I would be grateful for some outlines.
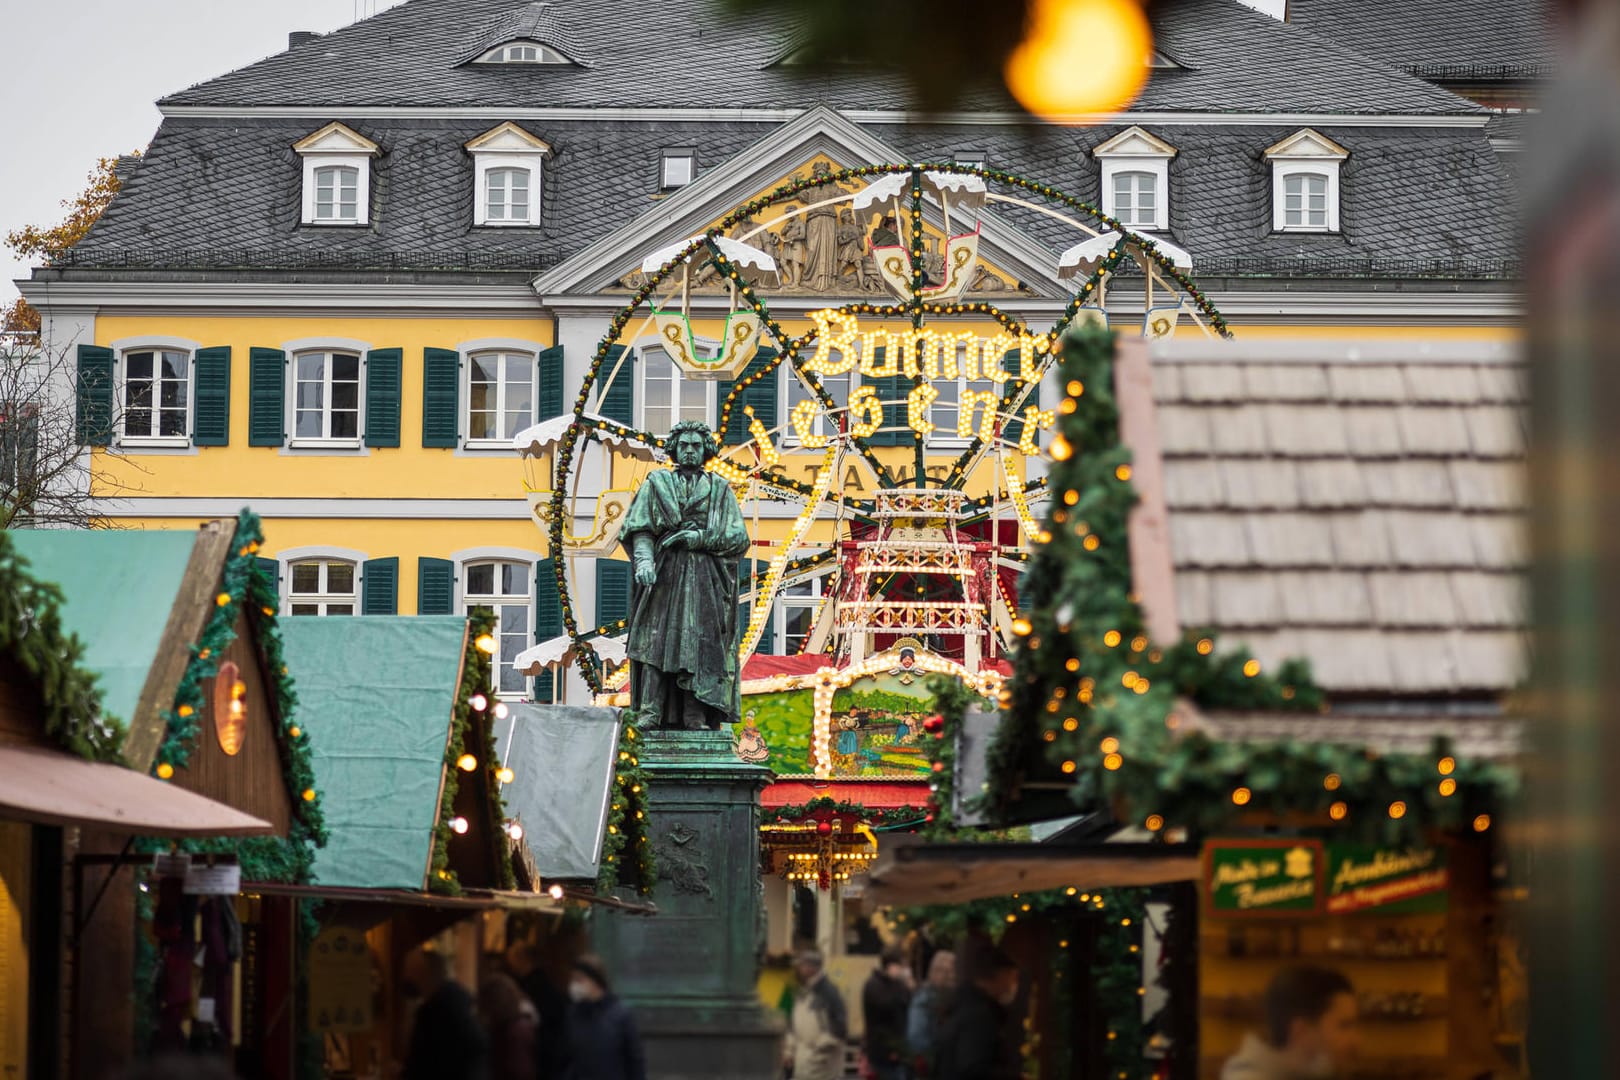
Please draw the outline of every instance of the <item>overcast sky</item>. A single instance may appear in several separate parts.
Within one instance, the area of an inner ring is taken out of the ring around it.
[[[78,194],[97,159],[145,148],[162,119],[153,103],[160,97],[285,49],[290,30],[330,31],[400,0],[0,0],[0,96],[9,133],[0,154],[0,237],[26,224],[50,225],[63,218],[60,201]],[[11,280],[27,276],[28,266],[1,246],[0,303],[9,303],[16,293]]]

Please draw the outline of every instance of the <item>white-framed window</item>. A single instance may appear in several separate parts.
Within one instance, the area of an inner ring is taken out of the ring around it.
[[[354,224],[359,220],[359,202],[358,198],[360,169],[355,165],[329,164],[317,166],[314,170],[315,186],[314,223]]]
[[[295,616],[355,615],[358,611],[358,567],[355,561],[332,558],[304,558],[289,561],[287,567],[287,614]]]
[[[813,632],[816,618],[825,600],[824,585],[831,580],[827,574],[782,587],[778,592],[774,613],[777,648],[780,655],[793,656],[801,652]]]
[[[119,416],[122,441],[134,443],[171,443],[182,445],[188,443],[190,428],[190,353],[182,350],[155,347],[128,349],[122,353],[122,373],[119,403]]]
[[[465,561],[462,566],[462,599],[464,611],[469,614],[480,608],[490,610],[496,617],[498,692],[503,695],[516,696],[525,694],[527,678],[513,669],[513,663],[519,654],[532,643],[532,614],[531,593],[534,568],[532,563],[505,559]]]
[[[983,151],[973,150],[962,150],[956,152],[953,157],[956,164],[968,167],[982,169],[986,167],[986,156]]]
[[[934,433],[928,437],[928,444],[943,447],[962,447],[971,443],[971,437],[964,439],[959,436],[960,403],[968,390],[979,393],[992,392],[999,399],[1006,386],[987,379],[973,379],[959,378],[955,380],[935,379],[932,384],[938,395],[930,411],[930,419],[935,426]],[[975,399],[973,422],[974,431],[978,431],[984,406],[981,399]]]
[[[321,350],[295,353],[292,362],[293,393],[291,397],[293,445],[355,446],[361,437],[361,399],[362,363],[359,354],[339,351]]]
[[[536,388],[537,364],[535,354],[502,350],[476,352],[468,355],[467,436],[469,443],[504,443],[533,423]]]
[[[1111,180],[1113,198],[1111,214],[1123,224],[1132,229],[1154,229],[1158,227],[1158,206],[1161,200],[1158,175],[1154,172],[1141,170],[1127,170],[1113,173]]]
[[[1125,227],[1140,231],[1166,230],[1169,226],[1169,199],[1168,164],[1177,152],[1175,148],[1140,127],[1133,126],[1108,139],[1093,151],[1101,166],[1102,212],[1119,220]]]
[[[1279,232],[1305,232],[1334,233],[1340,230],[1340,170],[1350,151],[1307,127],[1265,150],[1265,156],[1272,166],[1273,230]]]
[[[800,439],[796,428],[792,422],[793,411],[801,401],[809,400],[818,404],[811,432],[815,435],[830,437],[837,434],[838,426],[836,418],[828,417],[819,399],[788,366],[783,365],[781,380],[783,388],[779,415],[786,428],[780,437],[783,446],[800,446]],[[852,390],[859,385],[859,374],[848,373],[840,375],[817,375],[818,381],[838,406],[846,406]]]
[[[543,162],[550,146],[514,123],[506,122],[467,142],[464,146],[473,157],[475,189],[475,226],[534,227],[540,223]]]
[[[687,419],[701,421],[710,425],[714,424],[716,382],[686,378],[667,352],[660,346],[642,346],[637,348],[636,378],[639,385],[636,396],[638,419],[641,430],[662,434],[668,432],[675,423]]]
[[[524,167],[505,166],[488,169],[484,175],[487,224],[530,224],[532,170]]]
[[[573,63],[568,57],[555,48],[538,42],[521,40],[501,44],[483,53],[473,62],[496,64],[542,64],[563,65]]]
[[[334,121],[293,145],[303,160],[302,223],[309,225],[364,225],[369,223],[370,173],[372,159],[381,151],[379,145],[343,124]]]
[[[1284,175],[1282,181],[1284,196],[1284,228],[1317,231],[1326,231],[1328,227],[1328,196],[1329,178],[1325,173],[1300,171]]]
[[[696,172],[695,151],[691,149],[666,149],[661,152],[660,169],[660,186],[664,191],[685,186],[694,181]]]

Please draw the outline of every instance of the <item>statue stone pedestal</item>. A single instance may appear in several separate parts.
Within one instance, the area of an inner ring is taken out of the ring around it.
[[[657,861],[656,916],[648,917],[601,909],[592,914],[594,946],[602,954],[621,998],[633,1009],[646,1047],[650,1076],[658,1080],[770,1080],[781,1073],[782,1020],[761,1005],[756,989],[758,959],[763,943],[763,899],[760,875],[758,794],[772,776],[767,768],[739,761],[725,732],[644,730],[641,760],[649,780],[651,835]]]

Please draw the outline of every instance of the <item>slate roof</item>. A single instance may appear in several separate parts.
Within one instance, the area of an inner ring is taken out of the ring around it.
[[[1183,625],[1216,627],[1231,641],[1246,641],[1267,666],[1297,654],[1312,660],[1318,680],[1337,697],[1493,696],[1520,683],[1526,660],[1525,372],[1509,360],[1426,359],[1418,345],[1358,359],[1346,345],[1337,357],[1318,360],[1270,359],[1252,343],[1236,354],[1200,347],[1155,357],[1153,368],[1179,612]]]
[[[746,17],[722,18],[713,0],[664,0],[654,16],[632,0],[568,0],[537,16],[525,0],[409,0],[380,14],[163,99],[165,105],[396,105],[435,106],[806,108],[819,103],[843,109],[897,109],[907,103],[906,85],[896,76],[848,70],[819,74],[779,61],[797,38],[796,27],[774,8],[754,7]],[[1419,79],[1401,75],[1297,26],[1287,26],[1229,0],[1179,0],[1155,8],[1157,45],[1184,67],[1156,72],[1135,106],[1136,110],[1297,111],[1342,113],[1453,114],[1479,111],[1477,106]],[[594,67],[535,65],[465,65],[470,39],[484,40],[492,23],[525,21],[570,40],[549,42],[571,56],[570,46],[602,58]],[[1000,89],[973,92],[965,107],[1004,109],[1012,106]]]
[[[1514,0],[1485,4],[1475,0],[1288,0],[1288,21],[1381,62],[1429,79],[1463,82],[1545,78],[1553,72],[1557,57],[1549,6],[1537,0]]]
[[[771,133],[774,123],[524,122],[554,148],[545,169],[539,229],[474,228],[472,162],[461,145],[494,125],[492,120],[346,118],[334,115],[383,147],[374,167],[372,224],[363,228],[300,227],[302,164],[290,147],[324,120],[168,118],[116,199],[67,261],[68,265],[256,268],[331,266],[394,269],[546,269],[608,232],[657,208],[659,149],[670,145],[695,147],[700,175]],[[1352,151],[1342,170],[1342,233],[1334,235],[1272,234],[1270,172],[1261,152],[1296,126],[1166,127],[1156,131],[1179,151],[1170,164],[1170,237],[1193,253],[1197,274],[1494,278],[1515,276],[1515,216],[1502,163],[1481,131],[1473,129],[1334,128],[1334,137]],[[872,124],[866,130],[902,159],[982,152],[991,166],[1047,181],[1085,199],[1099,199],[1099,167],[1090,150],[1120,129],[958,124]],[[996,213],[1051,247],[1054,257],[1074,238],[1041,216],[999,206]]]

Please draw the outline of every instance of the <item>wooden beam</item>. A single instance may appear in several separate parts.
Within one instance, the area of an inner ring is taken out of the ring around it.
[[[1176,603],[1161,441],[1157,425],[1148,343],[1144,339],[1120,336],[1117,343],[1114,370],[1115,391],[1119,412],[1120,439],[1132,452],[1132,482],[1139,498],[1128,517],[1128,540],[1133,586],[1150,639],[1161,646],[1175,643],[1181,633]]]

